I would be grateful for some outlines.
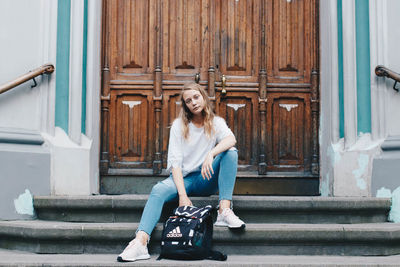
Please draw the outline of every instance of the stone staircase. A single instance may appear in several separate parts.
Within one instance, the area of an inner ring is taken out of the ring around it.
[[[350,255],[354,256],[391,255],[400,254],[400,225],[387,222],[387,215],[390,209],[390,199],[362,198],[288,197],[255,196],[234,196],[234,211],[247,223],[245,231],[236,232],[223,228],[214,227],[214,248],[230,255]],[[0,221],[0,248],[39,253],[74,254],[119,254],[133,236],[138,224],[147,195],[122,195],[116,196],[100,195],[83,197],[37,196],[33,200],[38,219],[29,221]],[[158,224],[153,233],[149,248],[152,255],[158,254],[162,225]],[[207,197],[195,197],[191,198],[196,207],[208,204],[217,205],[218,200],[217,196]],[[162,218],[166,217],[177,203],[169,203],[164,208]]]

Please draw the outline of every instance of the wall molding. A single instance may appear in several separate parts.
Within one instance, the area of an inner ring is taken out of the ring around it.
[[[99,184],[100,176],[99,172],[100,150],[100,105],[101,83],[101,57],[102,9],[102,1],[94,0],[88,0],[88,14],[87,47],[87,86],[86,109],[86,134],[92,141],[92,147],[90,159],[92,168],[90,171],[91,172],[90,183],[92,193],[99,193]]]
[[[83,51],[83,36],[84,14],[84,0],[72,0],[71,3],[70,50],[69,81],[69,136],[75,143],[80,144],[81,140],[81,130],[82,108],[82,73]]]
[[[44,140],[40,133],[41,132],[31,130],[23,129],[10,128],[0,127],[0,143],[17,144],[42,145],[44,142]]]
[[[40,40],[41,44],[40,43],[41,50],[38,65],[41,65],[47,63],[51,63],[56,67],[57,49],[57,13],[58,1],[52,1],[40,0],[40,8],[41,14],[39,15],[40,19],[39,35],[41,36]],[[41,75],[42,80],[40,86],[40,113],[41,115],[40,130],[49,134],[54,135],[55,123],[55,93],[56,71],[51,75]]]
[[[400,151],[400,136],[390,136],[388,137],[387,137],[381,146],[381,149],[384,151]]]
[[[388,61],[387,56],[388,47],[387,46],[387,2],[378,0],[369,0],[370,10],[370,51],[371,99],[371,132],[373,140],[385,138],[387,132],[386,127],[387,114],[386,99],[387,97],[385,79],[379,78],[375,75],[375,67],[378,65],[383,65],[387,66]]]
[[[320,81],[321,107],[319,137],[320,135],[320,161],[321,169],[320,192],[322,196],[329,196],[333,195],[333,188],[334,176],[332,162],[329,156],[329,152],[332,144],[339,141],[339,91],[338,87],[339,82],[338,73],[338,29],[337,6],[336,1],[320,1],[320,58],[321,62],[320,77]]]
[[[344,131],[345,148],[347,149],[356,143],[357,137],[357,83],[356,60],[356,40],[355,17],[355,0],[343,0],[342,5],[343,25],[347,25],[343,29],[343,70],[344,92],[344,124],[345,128]]]

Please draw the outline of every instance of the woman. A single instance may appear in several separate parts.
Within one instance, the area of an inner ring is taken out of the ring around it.
[[[234,147],[236,140],[232,132],[222,118],[214,115],[210,101],[203,87],[195,83],[189,83],[184,85],[181,95],[182,108],[179,117],[173,122],[170,132],[168,152],[168,170],[171,170],[171,175],[166,179],[156,184],[153,188],[144,209],[140,223],[135,237],[118,257],[118,261],[132,261],[150,258],[147,247],[150,236],[160,217],[164,203],[179,198],[179,206],[193,206],[188,195],[207,196],[216,193],[219,189],[219,209],[215,226],[226,226],[230,228],[245,228],[244,222],[237,217],[230,208],[237,170],[237,151]]]

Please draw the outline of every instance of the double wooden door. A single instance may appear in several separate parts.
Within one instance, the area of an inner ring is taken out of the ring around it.
[[[101,110],[102,114],[102,142],[101,169],[104,174],[111,168],[152,169],[155,174],[165,168],[170,124],[180,111],[179,93],[184,82],[198,78],[200,84],[204,85],[214,105],[217,114],[225,119],[237,138],[240,170],[264,175],[273,172],[308,173],[317,175],[319,171],[318,140],[319,97],[318,68],[318,0],[110,0],[103,3],[103,81]]]

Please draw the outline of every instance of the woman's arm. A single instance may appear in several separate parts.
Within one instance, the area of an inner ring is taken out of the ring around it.
[[[179,206],[192,206],[192,203],[188,197],[185,189],[183,180],[183,176],[181,168],[174,168],[173,166],[172,171],[172,173],[173,179],[177,189],[179,198]]]
[[[182,152],[183,148],[181,132],[180,122],[179,120],[175,120],[172,125],[170,132],[170,136],[168,148],[168,169],[171,168],[173,180],[177,189],[179,198],[179,206],[191,206],[192,204],[190,200],[187,196],[187,194],[184,186],[183,177],[181,166],[182,166],[183,154]]]
[[[212,168],[212,164],[214,157],[220,153],[225,151],[233,147],[236,143],[236,139],[234,135],[229,135],[223,139],[208,153],[202,166],[201,172],[203,179],[207,178],[209,180],[214,172]]]

